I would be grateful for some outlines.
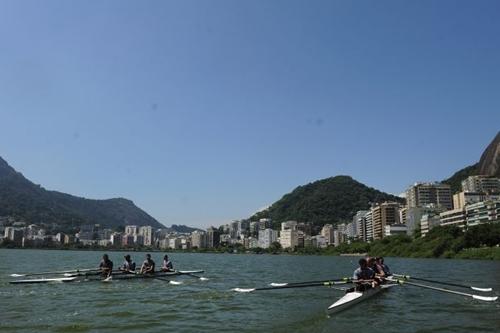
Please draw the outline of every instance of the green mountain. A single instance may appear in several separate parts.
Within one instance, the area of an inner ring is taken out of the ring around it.
[[[40,186],[33,183],[11,167],[7,162],[0,157],[0,216],[12,216],[30,223],[42,223],[49,224],[53,223],[63,226],[77,226],[83,224],[98,224],[108,227],[117,227],[132,224],[142,226],[149,225],[156,228],[165,227],[137,206],[132,201],[122,198],[117,198],[105,200],[91,200],[55,191],[49,191]]]
[[[336,176],[311,183],[295,188],[292,192],[285,195],[266,210],[257,213],[250,219],[255,220],[261,218],[271,218],[276,224],[288,220],[296,220],[300,222],[311,222],[318,227],[328,223],[336,223],[340,221],[351,221],[354,214],[359,210],[364,210],[369,208],[371,203],[376,203],[386,201],[394,201],[403,203],[405,199],[382,192],[361,183],[348,176]]]
[[[480,160],[475,164],[466,167],[458,171],[449,178],[442,182],[451,185],[452,193],[461,192],[461,182],[469,176],[474,175],[484,175],[500,177],[500,132],[498,132],[496,136],[491,143],[490,143],[481,156]]]

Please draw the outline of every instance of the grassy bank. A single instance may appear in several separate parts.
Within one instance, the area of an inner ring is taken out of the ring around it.
[[[460,229],[456,227],[437,227],[433,229],[424,237],[414,239],[405,235],[392,236],[369,243],[354,242],[350,244],[343,244],[337,247],[324,250],[329,254],[362,253],[366,252],[373,256],[389,256],[404,257],[427,258],[451,258],[474,259],[485,259],[500,260],[500,223],[493,223],[472,227],[464,232]]]

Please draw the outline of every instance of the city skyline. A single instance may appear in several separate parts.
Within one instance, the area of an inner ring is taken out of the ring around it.
[[[0,115],[4,125],[0,135],[0,155],[30,180],[52,190],[95,199],[127,197],[164,225],[181,224],[202,228],[248,217],[300,185],[342,173],[384,192],[399,194],[416,181],[441,181],[462,168],[478,161],[481,153],[498,131],[500,101],[498,96],[500,47],[496,41],[500,26],[494,15],[500,6],[497,2],[482,2],[472,8],[464,1],[427,4],[387,2],[387,7],[368,2],[352,3],[320,1],[311,6],[300,2],[189,2],[173,3],[153,2],[147,9],[131,2],[83,3],[67,4],[55,1],[23,3],[5,1],[0,4],[0,33],[5,51],[0,54]]]

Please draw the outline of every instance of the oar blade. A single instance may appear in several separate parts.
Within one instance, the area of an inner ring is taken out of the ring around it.
[[[479,300],[483,301],[492,302],[496,301],[498,298],[497,296],[486,296],[472,295],[473,299]]]
[[[491,292],[492,290],[492,288],[482,288],[471,286],[471,289],[476,291],[485,292]]]
[[[12,277],[24,277],[27,275],[23,274],[18,274],[14,273],[9,275]]]
[[[273,282],[268,285],[275,287],[281,287],[286,286],[289,284],[287,283],[275,283]]]
[[[169,283],[173,285],[180,285],[184,283],[180,281],[176,281],[170,280]]]
[[[234,289],[230,289],[233,291],[243,293],[248,293],[252,292],[256,290],[255,288],[232,288]]]

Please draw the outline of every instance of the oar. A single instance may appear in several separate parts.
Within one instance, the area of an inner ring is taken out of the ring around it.
[[[446,282],[433,280],[422,278],[412,276],[408,275],[392,274],[395,276],[407,280],[411,279],[416,280],[433,283],[464,288],[482,292],[491,292],[493,288],[482,288],[471,286],[461,284]]]
[[[396,281],[400,284],[406,284],[419,287],[438,291],[448,293],[464,296],[471,297],[474,299],[483,301],[492,302],[497,300],[499,298],[496,296],[491,296],[493,297],[475,295],[461,292],[447,289],[430,286],[416,283],[409,282],[404,280],[398,280]]]
[[[307,284],[316,283],[329,282],[333,282],[333,284],[344,284],[349,283],[353,280],[350,278],[344,277],[342,278],[328,279],[311,281],[295,282],[291,282],[279,283],[273,282],[269,284],[270,286],[277,287]]]
[[[97,271],[100,269],[76,269],[72,270],[62,271],[42,272],[30,273],[19,274],[15,273],[9,275],[12,277],[21,277],[30,276],[43,275],[58,274],[73,273],[86,272]]]
[[[230,290],[237,292],[246,293],[257,291],[275,290],[279,289],[298,288],[314,287],[319,286],[326,286],[330,287],[336,284],[337,284],[338,281],[323,281],[321,282],[317,282],[305,284],[306,283],[300,284],[289,285],[279,286],[270,287],[256,288],[236,288]]]

